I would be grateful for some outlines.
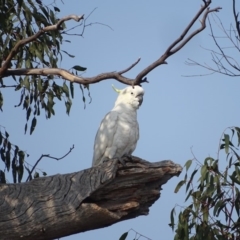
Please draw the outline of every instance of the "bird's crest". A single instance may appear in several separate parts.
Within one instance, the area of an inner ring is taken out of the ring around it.
[[[122,91],[116,88],[115,87],[112,83],[112,86],[113,90],[117,92],[118,94]]]

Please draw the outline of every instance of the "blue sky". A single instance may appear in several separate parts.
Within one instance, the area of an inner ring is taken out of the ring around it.
[[[171,160],[182,165],[188,160],[192,158],[191,147],[198,160],[203,162],[205,158],[209,156],[216,157],[220,137],[224,129],[229,126],[239,126],[240,113],[239,108],[239,90],[240,84],[238,79],[216,74],[200,77],[184,77],[184,75],[195,75],[207,73],[204,69],[197,67],[189,67],[184,62],[189,58],[204,63],[212,64],[210,54],[201,47],[216,49],[210,35],[210,30],[208,26],[204,31],[191,40],[184,48],[167,60],[168,65],[163,65],[154,70],[147,76],[150,83],[142,85],[145,90],[144,102],[138,113],[138,119],[140,127],[140,138],[134,155],[149,161]],[[133,78],[144,68],[162,55],[166,49],[181,33],[198,10],[203,1],[179,0],[160,1],[154,0],[150,1],[136,0],[122,2],[106,0],[79,1],[73,0],[62,4],[60,0],[58,6],[61,10],[59,18],[69,14],[88,15],[94,8],[98,7],[91,16],[89,22],[98,22],[109,25],[113,29],[97,24],[87,28],[83,37],[68,37],[73,42],[63,45],[62,49],[77,57],[69,58],[66,54],[61,64],[62,68],[68,69],[75,65],[80,65],[88,68],[84,76],[89,77],[103,72],[122,70],[141,57],[140,63],[124,76]],[[24,135],[25,113],[19,108],[13,108],[18,102],[19,97],[12,89],[6,89],[5,100],[0,122],[10,134],[11,140],[29,153],[28,163],[34,164],[41,154],[50,154],[57,157],[64,155],[74,143],[76,149],[66,158],[58,162],[51,159],[43,159],[38,167],[50,175],[73,172],[91,167],[94,138],[99,125],[105,114],[112,108],[116,98],[116,94],[111,87],[112,83],[118,88],[126,87],[112,79],[90,86],[92,101],[84,110],[81,93],[77,85],[75,87],[75,96],[70,116],[65,115],[65,107],[63,102],[56,102],[56,116],[48,120],[40,118],[36,129],[32,136]],[[161,192],[161,197],[150,209],[149,215],[126,221],[105,228],[62,238],[67,240],[84,239],[103,239],[107,240],[118,239],[122,233],[132,228],[146,236],[152,239],[173,239],[173,233],[169,226],[171,209],[177,204],[184,205],[184,190],[177,194],[173,192],[176,185],[182,177],[172,179],[166,184]],[[220,6],[224,8],[217,14],[227,28],[233,22],[231,1],[213,0],[212,7]],[[68,22],[67,27],[75,26],[76,22]],[[224,47],[228,46],[227,42],[223,42]],[[200,25],[198,21],[194,29]],[[132,239],[134,234],[127,238]]]

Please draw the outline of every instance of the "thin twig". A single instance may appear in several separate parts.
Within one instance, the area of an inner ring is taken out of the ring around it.
[[[72,150],[74,149],[74,144],[67,153],[63,156],[59,158],[50,156],[49,154],[42,154],[41,156],[36,162],[32,168],[32,169],[29,174],[29,175],[26,180],[27,183],[30,179],[30,177],[34,170],[38,164],[42,159],[43,158],[45,157],[53,159],[58,161],[59,160],[63,159],[64,158],[68,155],[69,155]]]
[[[222,37],[216,36],[213,30],[212,24],[209,18],[208,20],[209,24],[211,33],[210,37],[211,36],[219,52],[217,52],[213,50],[205,49],[206,50],[211,52],[212,60],[214,62],[215,66],[214,68],[206,64],[201,64],[191,59],[187,59],[191,62],[186,62],[186,64],[191,65],[196,65],[204,68],[212,72],[213,73],[219,73],[227,76],[234,77],[240,76],[240,66],[237,60],[232,57],[227,55],[225,50],[230,48],[228,47],[222,47],[220,44],[218,39],[227,38],[232,44],[232,48],[235,48],[239,53],[240,51],[239,45],[240,39],[240,24],[238,20],[238,13],[236,13],[235,5],[235,0],[232,1],[233,5],[233,11],[234,19],[236,30],[234,30],[232,24],[230,26],[230,30],[226,30],[220,18],[216,15],[212,15],[212,18],[219,28],[224,34],[224,36]],[[217,20],[214,20],[216,16]],[[234,38],[235,35],[236,39],[235,41]],[[194,75],[197,76],[202,76],[200,75]],[[233,35],[232,32],[234,32],[234,36]],[[235,71],[232,70],[237,70]]]
[[[211,33],[213,39],[215,44],[221,53],[223,57],[229,65],[233,68],[238,71],[240,71],[240,69],[238,68],[230,62],[228,58],[225,54],[225,53],[220,46],[216,39],[214,35],[212,26],[210,20],[208,19],[209,24]],[[226,32],[224,33],[228,36],[226,33]]]
[[[18,86],[16,85],[1,85],[0,88],[9,88],[13,87],[16,88]]]
[[[131,65],[127,68],[123,70],[118,72],[119,75],[120,73],[120,75],[127,72],[132,69],[132,68],[138,64],[141,59],[142,58],[138,58],[136,62]]]

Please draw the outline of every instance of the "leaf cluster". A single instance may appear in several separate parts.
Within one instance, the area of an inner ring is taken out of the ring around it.
[[[227,165],[224,170],[220,170],[219,163],[219,159],[214,159],[210,157],[207,157],[202,165],[196,158],[187,161],[185,165],[186,173],[183,180],[178,183],[175,190],[176,194],[184,185],[186,195],[185,202],[191,202],[187,207],[181,207],[179,212],[177,222],[175,218],[177,206],[172,209],[170,216],[170,226],[175,232],[175,240],[193,239],[191,240],[203,239],[209,240],[216,239],[240,239],[240,195],[239,191],[240,181],[240,157],[238,153],[240,142],[240,128],[236,127],[230,127],[231,135],[224,132],[219,149],[218,157],[220,153],[225,155]],[[188,172],[193,162],[197,163],[192,173],[190,175]],[[194,180],[198,175],[197,184]]]
[[[59,64],[62,60],[62,53],[66,54],[70,57],[75,57],[66,51],[60,49],[63,42],[71,42],[63,39],[63,31],[65,27],[64,21],[57,31],[47,31],[36,39],[22,46],[15,52],[15,46],[22,40],[31,37],[45,27],[55,25],[58,21],[57,14],[61,10],[53,4],[46,6],[41,0],[35,1],[29,0],[25,1],[21,0],[5,0],[0,2],[0,20],[1,24],[0,43],[0,60],[2,64],[8,57],[11,52],[15,53],[10,63],[9,68],[22,69],[51,68],[59,68]],[[12,76],[15,82],[15,91],[20,91],[20,98],[19,103],[14,107],[22,107],[26,112],[25,134],[28,130],[28,121],[32,121],[28,131],[32,134],[35,129],[37,124],[37,117],[41,114],[41,110],[44,111],[46,118],[50,118],[55,112],[54,107],[55,103],[55,99],[64,100],[66,111],[69,115],[72,104],[72,99],[74,95],[74,87],[72,81],[67,85],[65,81],[61,81],[60,84],[56,83],[54,74],[43,76],[38,75]],[[0,81],[0,89],[8,86],[9,79],[3,77]],[[72,68],[77,76],[79,71],[84,71],[87,69],[77,65]],[[0,92],[0,110],[3,110],[3,92]],[[80,85],[83,95],[84,105],[85,101],[83,87]]]
[[[11,168],[12,171],[13,181],[15,184],[16,182],[20,183],[22,179],[24,171],[25,152],[21,150],[20,150],[18,146],[11,143],[9,139],[9,135],[7,131],[6,130],[2,131],[0,127],[0,158],[4,163],[5,167],[4,171],[0,170],[0,183],[6,183],[5,172],[5,171],[9,172]]]

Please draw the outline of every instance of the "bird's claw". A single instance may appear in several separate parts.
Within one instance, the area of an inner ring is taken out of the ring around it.
[[[119,157],[117,157],[113,159],[117,159],[124,167],[126,164],[123,159],[124,158]]]
[[[132,161],[132,156],[130,154],[126,154],[122,156],[125,157],[130,161]]]
[[[110,159],[112,158],[105,157],[102,161],[102,163],[106,162],[110,160],[118,160],[124,167],[126,164],[123,159],[123,158],[118,157],[114,158]]]
[[[126,164],[123,159],[124,158],[120,158],[118,159],[120,163],[124,166],[126,165]]]

